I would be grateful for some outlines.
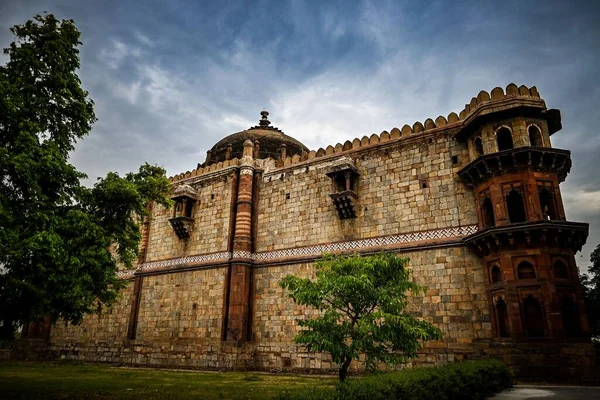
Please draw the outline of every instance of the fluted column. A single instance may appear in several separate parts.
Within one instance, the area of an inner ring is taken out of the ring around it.
[[[233,341],[245,341],[249,339],[250,313],[250,295],[252,280],[251,247],[252,243],[251,231],[252,221],[252,196],[254,168],[253,152],[254,144],[248,139],[244,144],[243,155],[241,162],[236,208],[235,227],[233,245],[233,251],[230,274],[226,340]]]

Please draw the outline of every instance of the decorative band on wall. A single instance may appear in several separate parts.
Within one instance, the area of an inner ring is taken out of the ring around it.
[[[227,252],[221,252],[219,253],[213,253],[209,254],[185,257],[140,264],[137,269],[137,271],[149,271],[153,270],[186,265],[190,264],[194,264],[212,261],[228,261],[231,257],[231,253]]]
[[[310,246],[255,253],[245,251],[223,252],[157,261],[140,264],[136,270],[119,271],[118,276],[125,279],[132,277],[134,272],[139,273],[174,269],[209,262],[224,262],[234,259],[247,259],[259,261],[308,256],[318,256],[324,253],[332,253],[388,246],[412,244],[416,245],[421,242],[443,239],[459,239],[477,232],[477,225],[463,226],[424,231],[388,236]]]
[[[117,271],[117,277],[124,279],[133,278],[134,274],[136,271],[135,269],[131,269],[129,270],[123,270]]]
[[[477,225],[455,227],[425,231],[381,237],[342,242],[280,250],[256,253],[252,256],[254,260],[265,260],[292,257],[314,255],[343,251],[353,250],[357,250],[365,248],[411,243],[429,240],[441,239],[458,238],[470,235],[477,232]]]
[[[254,259],[255,253],[252,253],[248,251],[233,251],[231,254],[232,258],[236,259],[237,258],[250,259]]]

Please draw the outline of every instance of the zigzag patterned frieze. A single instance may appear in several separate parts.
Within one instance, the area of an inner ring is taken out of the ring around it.
[[[417,232],[381,237],[333,243],[311,246],[255,253],[244,251],[224,252],[178,258],[140,264],[136,270],[119,271],[117,275],[121,278],[131,278],[135,272],[141,273],[153,271],[175,269],[179,267],[211,262],[222,262],[234,259],[249,259],[259,261],[306,256],[316,256],[326,253],[331,253],[365,249],[376,247],[412,244],[417,245],[422,242],[442,239],[459,239],[477,232],[477,225],[470,225]]]
[[[393,245],[416,243],[429,240],[442,239],[459,238],[473,234],[477,231],[477,225],[470,225],[457,227],[425,231],[397,235],[382,237],[334,243],[304,247],[265,252],[255,253],[253,259],[258,260],[265,260],[292,257],[317,255],[325,253],[353,250]]]
[[[235,258],[254,259],[254,253],[252,253],[248,251],[234,251],[232,254],[232,258],[237,259]]]
[[[206,262],[213,261],[228,261],[231,257],[231,253],[227,252],[222,252],[220,253],[215,253],[185,257],[153,262],[145,263],[139,265],[136,271],[140,271],[144,272],[159,269],[175,267]]]
[[[134,276],[134,274],[136,271],[135,269],[132,269],[128,270],[123,270],[117,271],[117,277],[124,279],[130,278]]]

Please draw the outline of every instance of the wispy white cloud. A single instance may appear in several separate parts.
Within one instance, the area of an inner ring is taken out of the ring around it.
[[[153,47],[155,43],[150,38],[139,31],[135,31],[134,35],[137,40],[139,43],[148,47]]]
[[[115,69],[119,68],[127,57],[139,57],[141,53],[139,48],[126,45],[126,44],[119,40],[112,40],[110,47],[105,48],[100,51],[100,55],[103,60],[111,69]]]

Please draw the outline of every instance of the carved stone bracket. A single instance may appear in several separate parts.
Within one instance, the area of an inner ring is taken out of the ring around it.
[[[351,190],[335,193],[330,194],[330,198],[331,197],[339,215],[340,219],[352,218],[356,218],[356,213],[355,204],[358,198],[358,196],[355,192]]]
[[[183,239],[188,239],[192,230],[194,220],[191,218],[183,216],[180,216],[169,219],[171,225],[178,238]]]

